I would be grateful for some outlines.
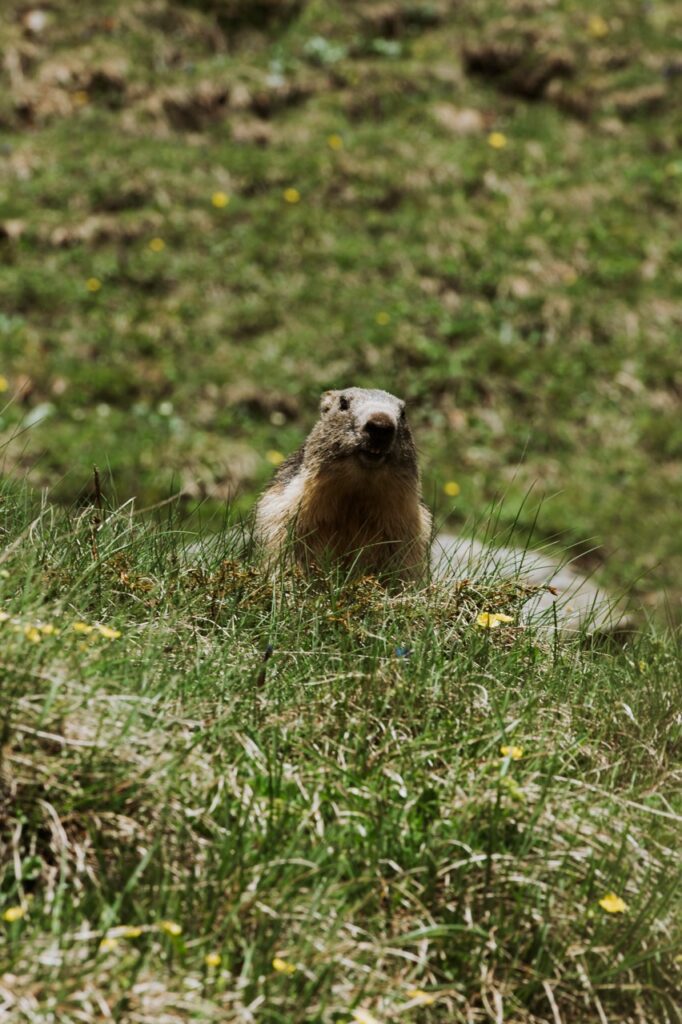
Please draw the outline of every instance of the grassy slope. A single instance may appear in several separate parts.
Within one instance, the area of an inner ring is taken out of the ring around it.
[[[561,537],[617,586],[637,581],[636,594],[660,610],[665,587],[679,618],[680,389],[679,216],[679,77],[675,71],[680,32],[673,4],[607,4],[595,23],[579,5],[509,5],[304,4],[294,17],[288,4],[263,5],[286,15],[264,34],[220,23],[193,7],[164,1],[150,4],[53,5],[47,28],[33,36],[9,17],[1,29],[9,50],[1,112],[7,137],[0,170],[0,219],[5,222],[1,372],[18,398],[3,413],[7,468],[69,501],[88,488],[92,462],[111,469],[111,490],[149,502],[180,488],[217,509],[228,494],[244,510],[271,471],[265,452],[290,450],[306,435],[320,389],[349,383],[381,385],[410,399],[425,457],[426,489],[441,515],[460,527],[504,494],[503,523],[528,531],[543,500],[538,538]],[[461,46],[480,47],[483,39],[494,47],[480,74],[466,72]],[[491,61],[518,44],[524,57],[500,79],[491,75]],[[455,478],[463,489],[454,509],[440,494],[443,482]],[[549,77],[544,99],[525,98],[543,77]],[[488,145],[491,130],[507,137],[504,149]],[[216,190],[231,197],[222,210],[210,203]],[[286,203],[286,188],[298,189],[300,202]],[[162,252],[149,251],[153,237],[166,243]],[[567,64],[574,77],[555,77]]]
[[[673,5],[605,7],[607,34],[578,7],[456,6],[434,24],[406,24],[370,6],[305,4],[297,16],[246,37],[187,6],[156,4],[53,5],[45,33],[31,38],[10,18],[0,28],[11,51],[0,109],[8,134],[2,162],[2,367],[14,400],[3,412],[7,469],[70,501],[87,491],[92,461],[112,467],[107,490],[157,501],[179,483],[218,512],[227,493],[244,510],[271,469],[263,452],[290,449],[304,436],[319,389],[347,382],[380,384],[410,397],[424,453],[429,495],[454,477],[463,488],[452,522],[459,525],[505,491],[501,522],[530,527],[533,502],[518,511],[530,485],[554,497],[542,508],[540,530],[585,549],[595,537],[613,584],[648,570],[638,589],[655,607],[679,568],[679,279],[673,218],[679,207]],[[348,1021],[358,1007],[385,1021],[679,1021],[679,915],[674,892],[679,841],[679,649],[673,637],[650,632],[625,652],[554,647],[513,627],[489,633],[472,625],[480,609],[515,612],[513,589],[493,582],[445,598],[426,593],[391,599],[370,584],[318,593],[296,580],[283,592],[236,556],[203,570],[182,568],[182,537],[173,518],[148,525],[121,512],[40,510],[7,487],[2,494],[1,608],[0,915],[21,906],[0,954],[0,1000],[11,1021],[176,1020]],[[549,99],[532,103],[462,69],[462,40],[515,39],[525,23],[540,33],[540,50],[570,50],[577,72]],[[656,109],[622,113],[641,89],[663,84]],[[626,912],[610,914],[598,902],[611,891],[626,901]],[[507,744],[524,748],[517,762],[500,755]],[[506,134],[503,150],[488,145],[491,130]],[[216,190],[231,196],[226,208],[211,205]],[[462,134],[462,110],[476,130]],[[296,970],[275,970],[277,955]]]
[[[142,527],[124,508],[101,524],[93,511],[76,521],[51,508],[23,532],[29,516],[4,500],[13,545],[0,577],[7,613],[2,625],[3,710],[1,908],[24,907],[25,917],[5,924],[0,990],[10,1022],[101,1019],[102,1005],[122,1021],[245,1020],[249,1009],[263,1022],[364,1020],[353,1011],[368,1008],[378,1021],[680,1021],[673,996],[679,975],[678,882],[680,657],[673,638],[646,636],[624,654],[549,645],[511,625],[491,633],[472,625],[479,609],[514,611],[513,590],[493,583],[460,589],[447,600],[424,593],[390,598],[370,582],[317,592],[294,580],[283,590],[231,555],[202,570],[182,567],[182,536],[172,524]],[[624,913],[610,913],[599,904],[610,892],[626,902]],[[502,755],[502,747],[518,747],[519,760]],[[292,973],[275,969],[278,956]]]

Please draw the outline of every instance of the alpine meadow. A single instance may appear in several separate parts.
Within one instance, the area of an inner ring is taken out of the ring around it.
[[[20,1024],[682,1024],[681,849],[682,397],[682,10],[673,0],[419,0],[3,0],[0,26],[0,1020]],[[434,529],[571,563],[621,603],[624,629],[566,634],[553,619],[528,623],[522,608],[543,589],[496,567],[389,588],[370,574],[271,572],[252,543],[253,506],[275,470],[309,435],[324,390],[381,389],[406,400]]]

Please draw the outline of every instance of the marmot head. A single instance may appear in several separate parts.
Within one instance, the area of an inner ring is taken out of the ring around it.
[[[417,452],[405,412],[405,402],[384,391],[351,387],[346,389],[324,392],[320,404],[320,418],[306,442],[306,459],[310,458],[324,466],[331,461],[347,460],[369,472],[389,468],[417,476]]]

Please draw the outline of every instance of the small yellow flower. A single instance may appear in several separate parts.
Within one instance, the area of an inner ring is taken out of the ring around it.
[[[299,202],[301,198],[300,192],[296,188],[290,187],[285,189],[283,193],[283,197],[285,201],[290,204],[295,204]]]
[[[288,975],[293,975],[297,969],[296,965],[279,957],[275,957],[272,961],[272,966],[275,971]]]
[[[327,139],[327,143],[330,148],[335,151],[338,151],[342,149],[344,145],[343,140],[341,136],[337,134],[330,134]]]
[[[375,322],[380,326],[385,326],[389,324],[391,317],[389,313],[385,311],[381,311],[376,314],[375,318]]]
[[[58,635],[58,631],[53,624],[48,623],[46,624],[42,624],[39,628],[41,633],[45,635]]]
[[[381,1024],[378,1020],[371,1012],[364,1008],[358,1007],[352,1011],[352,1020],[358,1024]]]
[[[110,951],[114,949],[118,946],[118,940],[114,937],[107,936],[102,939],[99,944],[99,950],[103,952]]]
[[[89,277],[86,282],[86,287],[89,292],[94,293],[100,290],[102,286],[101,280],[95,277]]]
[[[9,387],[9,383],[6,377],[0,374],[0,393],[7,391]]]
[[[643,660],[639,660],[638,663],[638,667],[640,672],[643,673],[647,671],[648,667],[648,666],[647,662]]]
[[[215,968],[219,966],[221,962],[221,956],[216,952],[210,952],[204,957],[204,961],[207,967],[211,968]]]
[[[212,194],[211,201],[213,206],[218,209],[226,208],[230,201],[230,197],[223,191],[217,191]]]
[[[159,923],[158,928],[166,934],[172,937],[177,937],[182,934],[182,929],[181,925],[171,920],[164,920]]]
[[[5,922],[12,923],[22,919],[26,913],[26,909],[19,905],[18,905],[7,908],[2,914],[2,918]]]
[[[41,634],[39,630],[34,626],[24,626],[24,634],[27,639],[32,643],[37,644],[41,642]]]
[[[280,466],[285,459],[285,456],[280,452],[276,450],[270,450],[266,452],[266,459],[274,466]]]
[[[162,252],[165,248],[165,243],[163,239],[159,237],[155,237],[150,240],[148,244],[148,248],[154,253],[158,253]]]
[[[78,90],[72,94],[72,100],[76,106],[83,106],[88,103],[90,98],[88,92],[85,90]]]
[[[460,493],[461,489],[459,484],[456,481],[452,480],[446,482],[443,487],[443,491],[447,496],[452,497],[457,497]]]
[[[120,631],[108,626],[99,624],[96,628],[100,635],[107,639],[116,639],[120,637],[121,633]]]
[[[491,132],[488,137],[488,145],[494,149],[501,149],[507,146],[507,136],[500,132]]]
[[[419,1004],[425,1006],[434,1004],[436,1000],[434,996],[420,989],[416,988],[417,989],[409,989],[406,994],[409,999],[418,1000]]]
[[[628,906],[624,900],[613,892],[612,891],[599,900],[600,907],[608,913],[613,914],[626,912],[628,910]]]
[[[594,38],[603,38],[608,34],[609,30],[608,22],[599,14],[594,14],[589,17],[587,24],[587,28],[588,34]]]
[[[476,624],[482,628],[493,629],[498,627],[501,623],[509,623],[513,621],[513,617],[502,613],[492,613],[484,612],[477,615]]]
[[[72,628],[76,633],[83,634],[89,634],[93,632],[93,627],[82,621],[77,621],[72,624]]]
[[[504,745],[500,747],[500,752],[503,757],[508,757],[512,760],[517,761],[523,757],[524,752],[524,748],[519,746],[512,746]]]

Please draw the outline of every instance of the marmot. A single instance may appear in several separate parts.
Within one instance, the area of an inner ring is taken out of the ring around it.
[[[430,572],[432,580],[446,585],[464,575],[520,578],[540,589],[523,607],[520,618],[550,632],[556,627],[566,632],[581,630],[612,632],[629,626],[619,602],[614,603],[603,590],[567,565],[538,553],[485,545],[473,540],[442,534],[432,540],[432,516],[422,500],[416,447],[406,418],[404,402],[385,391],[351,388],[323,393],[320,405],[320,417],[301,448],[283,463],[256,506],[255,535],[273,561],[290,552],[301,565],[324,568],[334,563],[351,570],[401,582],[418,580]]]
[[[384,391],[353,388],[325,392],[320,401],[320,417],[302,446],[279,467],[273,481],[259,500],[256,510],[256,536],[270,556],[279,557],[289,549],[300,565],[325,567],[336,562],[344,568],[401,582],[418,578],[427,570],[432,526],[431,514],[422,501],[417,452],[402,400]]]

